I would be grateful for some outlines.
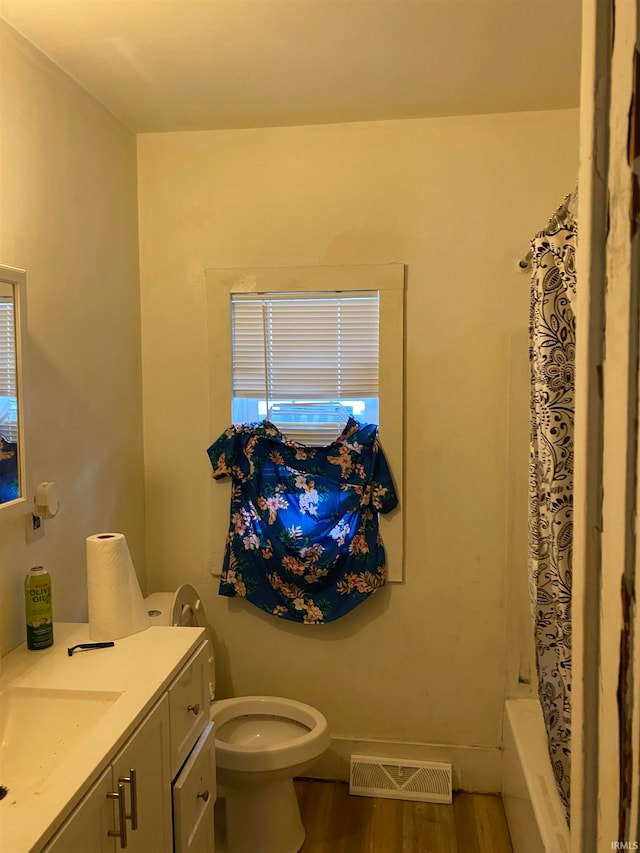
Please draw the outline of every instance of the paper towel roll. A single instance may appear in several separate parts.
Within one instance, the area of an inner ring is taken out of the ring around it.
[[[144,630],[151,625],[143,599],[124,535],[119,533],[103,533],[89,536],[86,541],[89,630],[90,638],[95,641],[116,640]]]

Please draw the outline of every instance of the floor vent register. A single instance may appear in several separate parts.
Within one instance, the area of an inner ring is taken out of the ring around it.
[[[360,755],[352,755],[350,767],[350,793],[356,795],[438,803],[452,803],[452,766],[448,763],[419,761]]]

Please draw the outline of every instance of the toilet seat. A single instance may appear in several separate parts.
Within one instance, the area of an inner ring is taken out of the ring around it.
[[[182,584],[174,593],[168,592],[157,592],[150,595],[145,599],[145,605],[152,623],[158,625],[208,627],[208,625],[199,596],[194,587],[189,584]]]
[[[214,702],[211,707],[211,719],[215,722],[217,763],[221,769],[250,772],[278,770],[314,759],[330,745],[330,738],[326,717],[310,706],[295,700],[266,696],[245,696]],[[225,736],[225,725],[240,722],[244,717],[252,723],[251,737],[235,737],[233,733],[237,726],[228,726],[229,732]],[[262,737],[258,733],[263,720],[265,732]],[[246,742],[232,742],[238,740]]]

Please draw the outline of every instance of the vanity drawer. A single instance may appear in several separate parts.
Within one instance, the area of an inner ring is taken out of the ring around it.
[[[171,774],[174,778],[187,758],[197,739],[210,721],[209,694],[209,653],[208,643],[205,643],[187,664],[169,688],[169,702],[171,745]]]
[[[214,848],[214,822],[213,809],[216,796],[216,774],[214,725],[210,722],[203,732],[173,786],[174,842],[174,853],[211,853]]]

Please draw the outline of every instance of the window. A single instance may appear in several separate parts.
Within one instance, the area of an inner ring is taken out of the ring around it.
[[[350,414],[362,422],[379,423],[379,295],[377,291],[358,291],[334,293],[320,291],[291,293],[231,293],[232,387],[232,419],[234,423],[258,421],[267,418],[289,437],[307,444],[326,444],[338,435]]]
[[[14,442],[18,440],[17,396],[16,377],[14,298],[0,294],[0,434],[9,441]]]
[[[209,436],[213,441],[233,422],[250,422],[270,417],[284,434],[295,438],[302,426],[303,443],[330,440],[340,432],[345,417],[351,412],[358,420],[379,423],[381,442],[392,472],[401,507],[379,519],[387,554],[388,580],[403,580],[403,439],[404,265],[400,264],[371,265],[206,269],[207,323],[209,354]],[[224,539],[228,506],[220,489],[211,489],[211,571],[218,574],[221,557],[216,544]]]

